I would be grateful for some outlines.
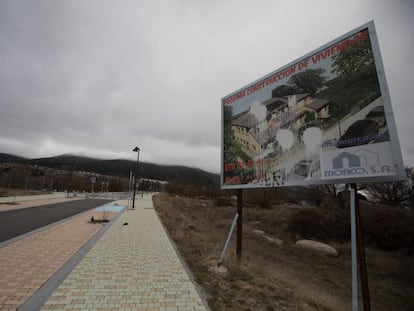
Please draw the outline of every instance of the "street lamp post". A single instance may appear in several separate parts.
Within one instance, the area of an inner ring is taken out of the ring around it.
[[[138,173],[138,169],[139,157],[140,149],[137,147],[136,147],[131,151],[136,152],[137,152],[137,157],[136,166],[134,182],[133,200],[132,208],[134,209],[135,207],[135,200],[136,188]]]

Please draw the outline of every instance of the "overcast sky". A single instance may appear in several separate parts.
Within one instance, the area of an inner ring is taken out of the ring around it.
[[[289,1],[266,0],[141,0],[137,1],[75,0],[66,1],[44,0],[0,0],[0,151],[32,158],[70,153],[107,159],[121,158],[135,160],[137,154],[131,151],[136,145],[141,149],[140,160],[160,164],[175,164],[196,167],[216,173],[220,172],[220,124],[221,98],[270,72],[283,66],[351,30],[371,20],[375,22],[405,165],[414,166],[414,82],[413,56],[414,46],[414,5],[412,0],[315,0]]]

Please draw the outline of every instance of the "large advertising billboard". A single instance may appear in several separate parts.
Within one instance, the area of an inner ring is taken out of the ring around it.
[[[224,189],[285,186],[400,180],[406,178],[392,109],[374,25],[371,21],[295,61],[222,98],[222,161],[221,184]]]

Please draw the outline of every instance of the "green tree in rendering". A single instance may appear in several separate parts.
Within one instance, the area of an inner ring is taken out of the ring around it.
[[[234,164],[239,162],[240,160],[245,162],[250,159],[250,158],[242,149],[238,142],[233,138],[233,134],[231,129],[232,123],[233,112],[231,106],[224,106],[223,115],[224,128],[223,143],[224,161],[223,165],[230,164]],[[238,168],[223,172],[225,176],[230,178],[239,176],[242,183],[247,175],[252,175],[252,168]]]
[[[343,50],[338,54],[333,57],[334,61],[332,66],[333,68],[332,72],[337,74],[348,81],[352,81],[376,77],[376,69],[373,55],[370,42],[369,40],[364,40],[350,46]]]
[[[297,88],[294,86],[292,86],[284,84],[285,85],[281,85],[272,90],[272,97],[281,97],[290,95],[298,93],[297,92]]]
[[[288,85],[296,90],[295,94],[296,93],[310,93],[311,96],[314,96],[324,85],[327,79],[323,75],[325,70],[321,68],[317,69],[309,69],[294,75],[288,80]]]
[[[223,144],[224,154],[224,163],[226,163],[234,161],[235,157],[235,156],[232,151],[233,150],[234,142],[232,135],[231,127],[232,115],[232,107],[230,106],[224,106],[223,116],[224,116],[223,120],[224,124],[224,140]]]

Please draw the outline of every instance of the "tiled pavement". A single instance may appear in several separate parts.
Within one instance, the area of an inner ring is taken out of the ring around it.
[[[207,310],[187,272],[184,268],[162,226],[153,208],[151,195],[147,195],[142,199],[137,199],[135,210],[129,210],[123,213],[72,272],[54,292],[43,306],[41,310],[139,310],[144,311],[191,310]]]
[[[98,224],[89,224],[88,221],[93,216],[97,219],[101,217],[102,212],[89,211],[80,215],[71,218],[65,222],[61,222],[42,231],[33,234],[1,248],[0,249],[0,310],[15,310],[23,304],[40,287],[92,237],[103,226]],[[107,218],[111,218],[117,213],[106,213]]]

